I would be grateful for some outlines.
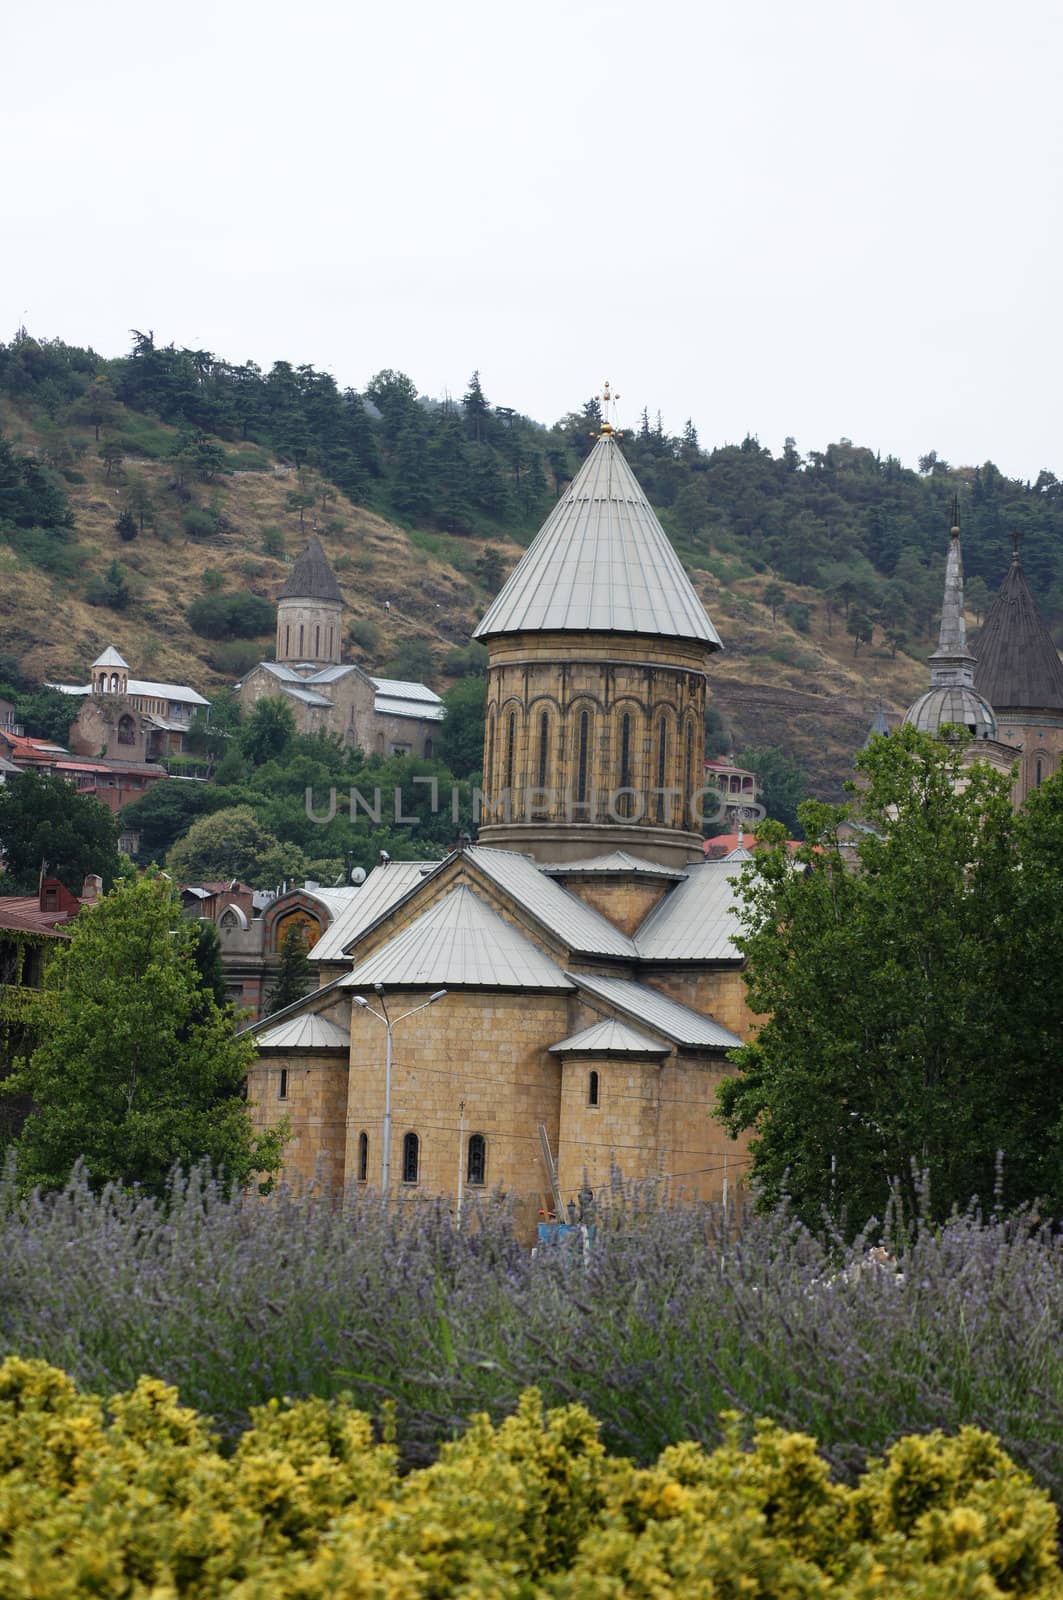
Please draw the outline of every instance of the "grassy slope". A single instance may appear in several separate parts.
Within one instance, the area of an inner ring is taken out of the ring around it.
[[[192,634],[183,617],[186,605],[203,592],[202,573],[208,566],[223,575],[225,590],[248,589],[274,599],[285,578],[285,563],[263,554],[263,529],[281,528],[291,558],[312,530],[319,535],[345,594],[347,623],[366,618],[380,626],[379,645],[370,652],[350,642],[346,654],[376,672],[404,639],[422,638],[442,657],[448,646],[464,643],[489,597],[471,570],[485,542],[405,530],[339,495],[305,512],[305,532],[284,502],[297,483],[295,472],[267,461],[266,470],[238,470],[213,484],[192,484],[194,502],[219,506],[227,531],[207,541],[191,541],[181,530],[182,503],[169,487],[173,473],[165,460],[127,458],[123,470],[142,473],[157,506],[158,530],[124,545],[112,526],[122,503],[121,482],[107,481],[90,429],[71,429],[86,446],[77,464],[87,482],[68,486],[86,561],[76,580],[51,579],[0,545],[0,651],[16,654],[35,677],[85,682],[88,665],[104,646],[113,642],[141,676],[187,682],[210,695],[232,678],[210,664],[215,645]],[[726,644],[712,671],[713,693],[740,746],[779,744],[803,763],[821,795],[836,796],[880,697],[886,709],[903,709],[927,682],[927,668],[909,656],[865,648],[854,658],[851,639],[836,617],[831,637],[815,593],[785,584],[788,596],[814,604],[812,633],[797,635],[758,601],[764,578],[724,580],[697,568],[691,575]],[[122,614],[89,605],[83,597],[90,577],[103,574],[116,555],[126,569],[136,598]],[[139,434],[155,454],[165,451],[173,430],[119,408],[118,428]],[[42,445],[33,420],[0,405],[0,427],[23,449]],[[517,542],[494,538],[510,566],[521,553]],[[242,459],[266,458],[246,450]]]

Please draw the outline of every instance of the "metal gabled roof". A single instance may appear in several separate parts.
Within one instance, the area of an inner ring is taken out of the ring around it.
[[[1008,573],[988,613],[985,624],[977,640],[978,662],[974,675],[974,687],[999,714],[1009,709],[1063,710],[1063,666],[1026,581],[1017,549]]]
[[[695,640],[711,650],[721,649],[721,641],[678,557],[611,433],[602,436],[475,630],[474,639],[527,631],[623,632]]]
[[[201,706],[208,706],[210,702],[190,686],[129,678],[127,685],[129,695],[139,695],[164,699]]]
[[[740,1045],[742,1041],[735,1035],[714,1021],[647,986],[631,980],[570,972],[566,974],[577,986],[681,1045],[693,1048],[729,1049]]]
[[[638,858],[625,851],[618,850],[603,855],[544,865],[541,870],[551,876],[608,874],[641,875],[668,878],[678,880],[684,878],[686,869],[672,867]]]
[[[276,1049],[350,1049],[350,1035],[329,1019],[314,1013],[304,1013],[293,1017],[255,1037],[259,1048]]]
[[[743,849],[741,856],[735,851],[732,857],[699,863],[689,869],[686,878],[651,911],[634,936],[639,955],[646,960],[703,961],[737,961],[741,959],[733,941],[740,930],[733,879],[737,876],[742,861],[751,858]]]
[[[446,707],[440,702],[420,701],[390,697],[377,692],[374,698],[374,711],[380,714],[413,719],[422,721],[426,720],[441,722],[446,718]]]
[[[288,577],[278,594],[278,600],[290,598],[312,599],[342,603],[342,597],[337,581],[317,536],[311,536],[306,547],[296,560]]]
[[[434,869],[439,863],[427,861],[392,861],[386,865],[374,868],[360,888],[352,890],[331,924],[308,953],[310,961],[340,963],[345,961],[346,952],[365,930],[422,881],[426,874]]]
[[[403,987],[432,986],[564,991],[574,988],[572,981],[518,929],[504,919],[465,885],[458,885],[429,907],[427,911],[339,981],[338,987],[355,990],[376,983]]]
[[[330,699],[320,694],[302,687],[286,684],[283,689],[284,693],[300,702],[316,708],[326,708],[331,707],[332,703]]]
[[[92,663],[92,667],[116,667],[128,669],[128,664],[117,649],[113,645],[107,647],[97,659]]]
[[[390,698],[409,700],[437,705],[442,704],[441,697],[424,684],[405,680],[394,680],[378,677],[371,677],[371,681],[378,692]]]
[[[474,845],[465,852],[466,857],[545,928],[552,933],[574,954],[613,956],[634,960],[637,954],[633,941],[614,927],[607,919],[543,872],[533,858],[515,852]]]
[[[559,1054],[577,1053],[584,1054],[604,1053],[619,1054],[653,1054],[663,1056],[669,1054],[669,1049],[625,1024],[613,1019],[606,1019],[549,1047],[550,1053]]]

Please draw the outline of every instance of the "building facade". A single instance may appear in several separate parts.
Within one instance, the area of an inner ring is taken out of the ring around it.
[[[260,1127],[287,1118],[294,1134],[285,1154],[288,1175],[332,1186],[371,1185],[398,1199],[504,1190],[535,1213],[624,1177],[666,1182],[673,1194],[713,1198],[741,1183],[748,1157],[712,1114],[716,1091],[731,1068],[726,1055],[757,1026],[745,1002],[732,884],[742,860],[705,861],[696,807],[704,784],[703,732],[708,666],[721,641],[606,424],[592,453],[476,630],[489,651],[484,773],[489,812],[478,843],[457,849],[440,862],[390,862],[377,866],[311,951],[320,986],[296,1005],[254,1025],[259,1058],[249,1077],[249,1097]],[[390,1081],[385,1070],[389,1032],[394,1040]]]

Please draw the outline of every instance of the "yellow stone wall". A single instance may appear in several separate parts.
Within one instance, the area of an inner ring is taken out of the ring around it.
[[[707,1015],[744,1041],[755,1035],[763,1020],[750,1010],[747,999],[747,992],[741,968],[737,966],[699,967],[692,971],[683,968],[663,966],[643,969],[640,980],[703,1015]]]
[[[277,611],[276,661],[289,665],[308,661],[319,666],[339,663],[341,656],[342,634],[342,605],[337,601],[292,598],[279,600]]]
[[[1058,713],[997,709],[999,738],[1007,743],[1019,747],[1021,753],[1017,775],[1013,788],[1013,804],[1016,810],[1022,806],[1032,791],[1058,770],[1063,753],[1063,722]]]
[[[307,1183],[316,1178],[328,1189],[340,1190],[344,1182],[345,1135],[348,1092],[348,1062],[341,1051],[301,1051],[285,1054],[275,1051],[263,1051],[248,1076],[248,1100],[254,1127],[260,1133],[288,1118],[293,1135],[284,1150],[284,1175],[289,1182]],[[287,1095],[280,1098],[281,1070],[287,1070]]]
[[[588,875],[574,875],[564,880],[564,887],[603,915],[613,926],[626,935],[632,935],[662,898],[667,886],[662,883],[647,883],[636,880],[605,880]]]
[[[547,1188],[537,1129],[544,1122],[553,1148],[557,1150],[561,1066],[546,1050],[565,1035],[568,1025],[568,996],[454,990],[438,1003],[394,1028],[391,1191],[399,1199],[435,1194],[456,1196],[460,1161],[465,1162],[468,1135],[480,1132],[486,1139],[486,1188],[502,1185],[510,1194],[540,1196]],[[369,1183],[380,1186],[385,1076],[385,1030],[381,1024],[357,1010],[353,1014],[346,1146],[348,1182],[357,1171],[358,1135],[364,1130],[369,1138]],[[417,1185],[403,1183],[403,1139],[408,1131],[418,1134],[420,1159]],[[393,1018],[421,1003],[424,992],[389,991],[388,1002]],[[462,1100],[464,1104],[464,1134],[460,1133]]]

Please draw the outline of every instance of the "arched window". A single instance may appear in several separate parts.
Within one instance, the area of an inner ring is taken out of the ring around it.
[[[117,673],[112,673],[110,680],[110,691],[117,694],[119,687],[119,679]]]
[[[507,730],[506,761],[506,776],[505,789],[512,792],[514,778],[515,743],[516,723],[516,714],[511,712],[508,719]]]
[[[118,721],[117,739],[119,744],[133,745],[135,741],[135,724],[133,718],[128,715],[122,715]]]
[[[492,793],[494,779],[495,731],[495,715],[493,709],[489,716],[488,723],[487,746],[484,776],[484,785],[488,795]]]
[[[403,1146],[402,1181],[408,1184],[414,1184],[418,1182],[419,1166],[419,1140],[416,1133],[409,1132],[404,1135]]]
[[[593,1107],[599,1106],[599,1074],[597,1070],[591,1070],[589,1074],[588,1093],[588,1104]]]
[[[685,770],[684,786],[685,784],[684,805],[685,814],[689,816],[689,809],[692,799],[693,759],[694,733],[693,723],[688,721],[686,733]]]
[[[619,788],[625,790],[631,786],[631,714],[625,713],[621,720]],[[632,813],[632,795],[622,794],[619,798],[619,814],[628,818]]]
[[[662,716],[658,725],[657,771],[657,787],[656,818],[659,823],[665,822],[665,798],[664,794],[666,774],[667,754],[667,720]]]
[[[424,749],[424,757],[427,759],[431,758],[433,753],[433,741],[431,737],[427,737],[425,740]]]
[[[486,1165],[486,1142],[484,1136],[480,1134],[471,1134],[468,1141],[467,1164],[467,1181],[470,1186],[481,1186],[485,1185]]]
[[[1036,763],[1035,786],[1039,787],[1042,783],[1043,771],[1042,760],[1039,758]]]
[[[315,659],[320,659],[320,625],[315,625]]]
[[[332,641],[333,631],[330,626],[327,631],[327,654],[331,659],[332,653]]]
[[[288,1096],[288,1069],[281,1069],[279,1080],[279,1092],[278,1097],[285,1100]]]
[[[285,654],[286,656],[290,655],[291,646],[290,641],[290,636],[291,630],[290,625],[286,625],[285,630]]]
[[[538,785],[541,789],[546,787],[549,755],[549,720],[548,713],[543,711],[540,718],[539,743],[538,778]]]
[[[369,1144],[367,1132],[363,1131],[359,1133],[358,1148],[358,1181],[364,1183],[368,1178],[368,1158]]]
[[[579,728],[577,785],[577,800],[581,805],[586,801],[587,795],[588,752],[589,742],[589,714],[586,710],[580,714]]]

